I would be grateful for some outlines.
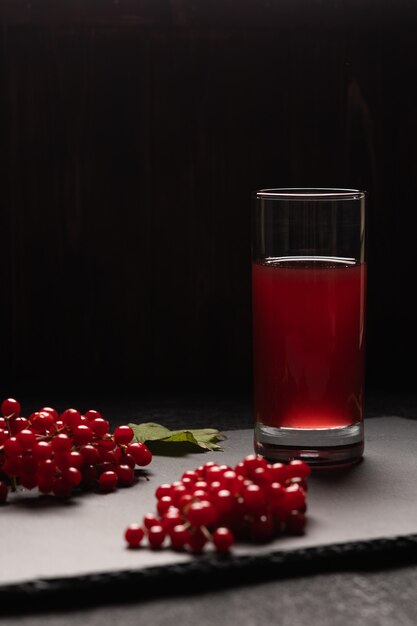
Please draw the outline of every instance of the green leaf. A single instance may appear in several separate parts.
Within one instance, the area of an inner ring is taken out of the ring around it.
[[[206,428],[208,429],[189,429],[188,432],[190,432],[197,438],[208,437],[212,437],[213,435],[217,436],[221,436],[221,435],[218,430],[210,428]],[[175,434],[184,432],[185,431],[179,430],[177,431],[175,430],[170,432],[172,433],[170,434]]]
[[[165,437],[161,441],[168,442],[183,442],[185,441],[198,445],[198,442],[194,436],[190,431],[186,431],[180,432],[177,431],[176,433],[169,435],[171,436]]]
[[[146,423],[138,424],[130,423],[129,425],[132,429],[135,436],[134,440],[140,442],[144,443],[148,441],[162,439],[170,435],[171,431],[163,426],[155,423]]]
[[[175,455],[185,454],[189,452],[215,451],[223,449],[217,442],[225,437],[216,429],[209,428],[205,429],[197,429],[171,430],[159,424],[153,423],[145,423],[139,424],[129,423],[134,433],[134,440],[145,443],[154,454]]]

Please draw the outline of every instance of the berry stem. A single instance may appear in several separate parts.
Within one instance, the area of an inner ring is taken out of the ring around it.
[[[61,428],[56,430],[55,431],[55,432],[48,435],[38,435],[36,438],[37,441],[51,441],[57,435],[63,432],[66,434],[67,430],[65,426]]]
[[[201,530],[205,536],[208,541],[211,541],[212,539],[212,535],[206,526],[200,526]]]

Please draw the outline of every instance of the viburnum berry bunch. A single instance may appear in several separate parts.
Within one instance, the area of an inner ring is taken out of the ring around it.
[[[89,410],[83,414],[71,407],[60,414],[52,407],[44,407],[31,414],[28,418],[21,416],[21,406],[17,400],[10,398],[3,401],[1,405],[0,430],[0,503],[5,502],[10,490],[15,490],[19,485],[28,489],[38,488],[40,492],[46,494],[51,493],[61,497],[67,497],[77,488],[92,489],[97,488],[101,491],[107,492],[115,489],[119,486],[131,486],[135,479],[135,466],[144,467],[152,461],[152,454],[144,443],[133,442],[134,434],[131,428],[126,425],[117,426],[112,433],[109,422],[96,410]]]
[[[131,524],[125,531],[125,539],[129,547],[138,547],[146,536],[148,545],[152,548],[158,548],[165,544],[176,550],[186,550],[198,553],[203,551],[206,545],[212,543],[218,552],[227,552],[237,540],[253,542],[266,542],[284,534],[303,534],[306,522],[306,509],[307,479],[310,473],[310,466],[299,460],[294,460],[287,464],[270,464],[261,456],[249,455],[234,467],[209,462],[191,471],[185,471],[180,480],[169,484],[162,484],[155,490],[157,514],[149,513],[143,518],[143,524]]]

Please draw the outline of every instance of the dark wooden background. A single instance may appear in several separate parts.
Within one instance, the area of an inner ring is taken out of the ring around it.
[[[257,188],[276,186],[344,186],[369,190],[369,271],[367,377],[369,389],[413,389],[416,378],[416,271],[417,89],[417,3],[338,0],[0,0],[0,388],[3,396],[29,389],[126,390],[251,390],[250,193]]]

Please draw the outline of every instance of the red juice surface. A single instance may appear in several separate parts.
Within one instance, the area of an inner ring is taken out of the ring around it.
[[[275,259],[253,263],[253,309],[255,408],[257,421],[269,426],[299,428],[327,428],[351,425],[363,419],[364,335],[366,265],[343,259],[296,257]]]

